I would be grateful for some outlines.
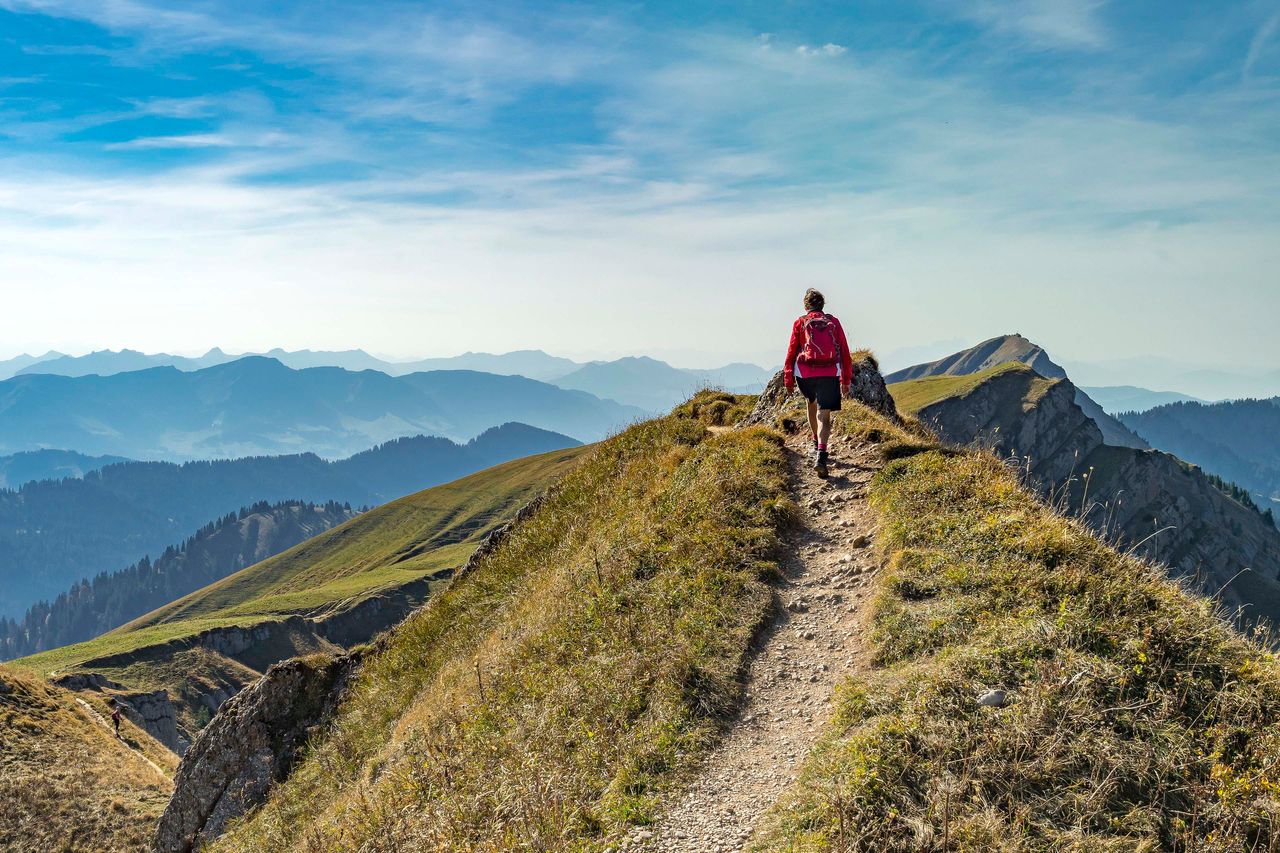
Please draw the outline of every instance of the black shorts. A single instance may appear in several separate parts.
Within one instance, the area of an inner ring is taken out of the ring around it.
[[[816,401],[819,408],[833,411],[841,409],[841,395],[838,377],[815,377],[809,378],[797,377],[797,385],[802,395],[810,402]]]

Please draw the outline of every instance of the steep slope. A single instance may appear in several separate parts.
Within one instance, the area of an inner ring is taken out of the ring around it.
[[[1099,429],[1074,402],[1074,390],[1067,379],[1047,380],[1019,363],[1006,363],[971,376],[919,379],[889,387],[903,409],[913,413],[947,440],[961,445],[979,441],[1027,472],[1044,495],[1124,548],[1169,566],[1175,576],[1191,578],[1201,591],[1218,597],[1230,611],[1240,608],[1243,625],[1261,617],[1280,625],[1280,531],[1264,515],[1229,498],[1199,470],[1168,454],[1106,445]]]
[[[933,446],[887,421],[851,407],[836,418],[836,435],[874,440],[888,462],[867,490],[880,528],[877,545],[886,567],[877,574],[870,631],[875,668],[843,680],[816,749],[749,847],[758,853],[905,853],[909,851],[1192,851],[1264,850],[1280,844],[1280,752],[1280,669],[1274,656],[1251,645],[1212,614],[1210,603],[1189,594],[1143,563],[1113,551],[1082,526],[1060,516],[1018,483],[1015,473],[987,454]]]
[[[165,690],[176,704],[179,730],[191,736],[218,706],[278,660],[300,654],[330,652],[362,642],[401,619],[464,562],[478,542],[579,461],[585,449],[575,448],[514,461],[386,504],[286,551],[168,604],[91,641],[48,651],[12,662],[42,676],[91,673],[136,691]]]
[[[204,526],[177,547],[171,546],[153,559],[148,557],[119,572],[102,573],[74,585],[51,602],[40,601],[15,622],[0,617],[0,661],[88,640],[176,599],[285,550],[353,518],[358,513],[349,506],[331,502],[322,506],[293,501],[274,504],[258,503]]]
[[[214,850],[588,849],[589,841],[645,820],[659,794],[707,743],[740,691],[736,678],[755,630],[768,612],[777,526],[792,511],[783,499],[785,471],[781,446],[766,429],[712,434],[698,417],[726,399],[703,399],[671,417],[637,426],[606,442],[556,486],[534,513],[372,651],[322,736],[259,810],[216,843]],[[220,746],[201,739],[184,765],[182,790],[203,784],[200,766],[213,766],[234,741]],[[159,850],[184,850],[180,839],[166,833],[167,814]],[[168,812],[186,814],[191,801],[176,795]],[[240,705],[227,723],[258,713]]]
[[[17,488],[28,482],[43,480],[83,477],[86,473],[100,469],[108,465],[131,461],[124,457],[114,456],[89,456],[72,451],[60,450],[41,450],[18,453],[0,458],[0,488]]]
[[[1106,411],[1115,417],[1125,412],[1143,411],[1163,405],[1179,402],[1206,402],[1176,391],[1157,391],[1130,385],[1121,386],[1105,386],[1085,387],[1081,388]]]
[[[0,383],[0,454],[50,447],[69,447],[88,454],[114,454],[140,459],[225,458],[310,451],[329,458],[342,457],[387,440],[420,433],[467,440],[490,427],[513,420],[591,441],[634,419],[638,410],[533,380],[468,371],[436,371],[395,377],[373,370],[354,372],[328,366],[293,371],[271,358],[245,358],[187,373],[168,366],[109,376],[22,375]]]
[[[100,695],[77,695],[21,672],[0,665],[0,852],[27,853],[34,851],[64,851],[68,853],[143,853],[172,788],[170,777],[177,759],[126,718],[121,727],[122,739],[116,737],[105,722],[111,712]]]
[[[990,339],[969,349],[958,352],[940,360],[903,369],[885,376],[886,383],[893,384],[926,377],[971,375],[987,370],[1000,364],[1013,362],[1025,364],[1041,376],[1050,379],[1065,379],[1067,375],[1063,368],[1053,362],[1042,348],[1020,335],[1014,334]],[[1118,446],[1147,449],[1149,445],[1107,412],[1086,393],[1075,388],[1075,402],[1099,427],[1107,444]]]
[[[1248,488],[1263,508],[1280,502],[1280,397],[1268,400],[1240,400],[1217,403],[1179,402],[1140,412],[1128,411],[1117,416],[1130,428],[1140,433],[1155,446]]]
[[[491,428],[463,446],[444,438],[419,436],[396,440],[332,463],[310,454],[183,463],[137,462],[114,464],[76,479],[28,484],[15,491],[0,491],[0,617],[16,618],[39,599],[50,599],[84,578],[120,568],[173,545],[208,521],[261,501],[299,500],[372,506],[512,459],[577,445],[575,439],[518,423]]]

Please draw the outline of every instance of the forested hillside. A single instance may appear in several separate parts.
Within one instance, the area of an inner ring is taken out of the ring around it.
[[[259,501],[336,501],[357,506],[373,506],[519,457],[577,445],[570,437],[513,423],[493,428],[464,445],[439,437],[420,436],[395,440],[334,463],[311,454],[183,463],[133,462],[110,465],[79,478],[29,483],[16,490],[0,490],[0,615],[16,619],[36,600],[53,598],[82,579],[117,570],[178,542],[206,523]]]
[[[1280,502],[1280,398],[1265,400],[1246,399],[1217,403],[1179,402],[1154,408],[1143,412],[1120,413],[1119,419],[1149,441],[1152,445],[1193,463],[1225,479],[1238,483],[1251,491],[1255,500],[1265,508]]]
[[[18,622],[0,616],[0,659],[6,660],[89,639],[345,522],[358,514],[350,505],[334,502],[318,505],[291,501],[273,504],[261,502],[208,524],[180,545],[169,547],[153,560],[149,556],[118,572],[103,572],[79,582],[53,600],[37,602]]]

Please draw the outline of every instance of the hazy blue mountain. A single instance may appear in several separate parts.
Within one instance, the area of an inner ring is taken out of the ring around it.
[[[1269,398],[1280,394],[1280,370],[1272,366],[1246,366],[1234,367],[1212,366],[1157,357],[1141,357],[1095,362],[1066,362],[1071,375],[1084,385],[1093,386],[1132,385],[1176,391],[1194,398],[1210,401],[1252,398]]]
[[[388,363],[388,371],[396,375],[412,372],[439,370],[473,370],[502,375],[518,375],[551,383],[581,367],[580,363],[564,358],[549,355],[539,350],[523,350],[499,354],[468,352],[455,357],[424,359],[415,361]]]
[[[18,621],[0,616],[0,661],[91,639],[150,611],[335,527],[359,514],[348,505],[331,502],[321,505],[289,501],[272,504],[261,502],[207,524],[179,545],[142,559],[128,567],[79,580],[52,599],[35,603]]]
[[[1049,379],[1067,379],[1067,372],[1052,360],[1044,349],[1019,334],[996,337],[932,362],[916,365],[888,374],[885,378],[889,384],[933,376],[972,375],[1003,363],[1014,362],[1025,364],[1042,377]],[[1144,440],[1107,412],[1101,406],[1079,387],[1073,387],[1075,403],[1100,429],[1106,444],[1147,450],[1149,446]]]
[[[1268,507],[1280,502],[1280,397],[1268,400],[1247,399],[1215,403],[1179,402],[1161,406],[1142,412],[1121,413],[1118,418],[1158,448],[1174,454],[1226,480],[1232,481],[1249,490],[1261,506]]]
[[[0,490],[0,615],[14,617],[40,598],[50,599],[79,579],[120,568],[181,540],[210,520],[260,501],[300,500],[318,503],[337,501],[357,506],[376,505],[516,458],[578,445],[571,437],[510,422],[491,429],[463,445],[438,437],[417,436],[393,441],[332,463],[312,454],[190,462],[128,462],[109,465],[80,478],[28,483],[15,490]]]
[[[559,386],[588,392],[598,397],[615,400],[651,412],[666,412],[698,390],[707,386],[723,387],[729,390],[759,392],[773,373],[754,365],[737,363],[710,370],[693,370],[676,368],[664,362],[647,357],[627,357],[611,361],[591,362],[554,382]]]
[[[158,367],[172,367],[188,372],[249,357],[261,356],[276,359],[286,366],[298,370],[316,367],[340,367],[350,371],[377,370],[392,376],[435,370],[473,370],[501,375],[519,375],[545,382],[569,373],[581,366],[578,362],[549,355],[539,350],[527,350],[498,354],[468,352],[458,356],[398,362],[381,359],[359,349],[337,351],[272,349],[264,353],[229,354],[217,347],[195,358],[162,353],[146,354],[129,349],[96,351],[82,356],[66,356],[59,353],[51,353],[43,357],[22,356],[11,361],[12,369],[0,375],[0,380],[14,375],[49,374],[68,376],[109,375]],[[0,362],[1,370],[11,362]]]
[[[114,456],[89,456],[68,450],[40,450],[23,452],[0,458],[0,488],[15,488],[30,481],[81,477],[86,473],[113,463],[131,461],[124,457]]]
[[[465,440],[496,424],[514,421],[592,441],[639,416],[640,410],[519,376],[504,376],[468,371],[436,371],[395,377],[373,370],[355,372],[329,366],[293,371],[272,358],[250,357],[191,372],[164,367],[107,376],[22,375],[0,383],[0,454],[60,446],[91,455],[113,454],[138,459],[229,458],[311,451],[328,458],[342,457],[393,438],[421,433]]]
[[[1117,415],[1122,412],[1145,411],[1158,406],[1176,402],[1206,402],[1176,391],[1156,391],[1132,385],[1102,386],[1081,388],[1107,412],[1112,415]]]
[[[32,365],[43,362],[62,358],[64,354],[51,350],[41,356],[33,356],[25,353],[9,359],[0,360],[0,380],[11,378],[20,371]]]

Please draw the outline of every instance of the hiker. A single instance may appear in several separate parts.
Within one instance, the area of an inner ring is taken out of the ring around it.
[[[792,395],[797,384],[808,405],[808,418],[812,436],[815,472],[823,479],[828,475],[828,442],[830,434],[830,412],[841,409],[841,399],[849,397],[852,368],[852,359],[843,329],[835,317],[824,312],[825,298],[821,292],[811,288],[804,293],[805,313],[794,322],[784,367],[784,382],[788,397]]]
[[[113,699],[111,703],[113,708],[111,716],[114,725],[116,737],[120,737],[120,727],[122,714],[118,701]]]

